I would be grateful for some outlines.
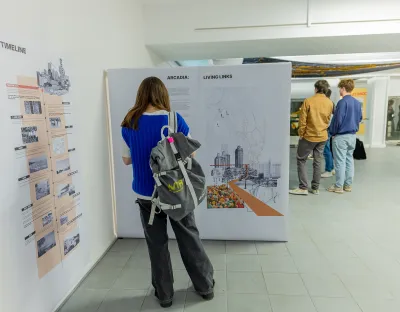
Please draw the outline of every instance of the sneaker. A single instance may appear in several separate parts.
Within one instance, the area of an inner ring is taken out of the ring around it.
[[[327,191],[339,194],[343,194],[344,193],[343,188],[336,187],[336,185],[333,185],[327,189]]]
[[[319,189],[312,189],[310,190],[311,194],[315,195],[319,195],[320,194]]]
[[[289,194],[296,195],[308,195],[308,190],[304,190],[299,188],[292,190],[289,191]]]
[[[326,172],[328,171],[325,172],[321,174],[321,178],[329,178],[333,176],[333,173],[331,172]]]
[[[334,169],[331,171],[332,175],[335,175],[336,173]]]
[[[346,186],[346,184],[343,188],[344,191],[347,192],[352,192],[352,186]]]
[[[213,299],[214,297],[214,292],[204,295],[202,295],[202,298],[207,301],[209,301]],[[215,286],[215,280],[213,280],[213,289]]]

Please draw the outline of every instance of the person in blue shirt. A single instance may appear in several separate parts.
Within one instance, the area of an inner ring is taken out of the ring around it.
[[[148,224],[150,216],[152,202],[151,201],[155,183],[149,163],[151,151],[161,139],[161,127],[168,125],[168,115],[170,111],[170,101],[168,92],[162,81],[155,77],[149,77],[143,80],[138,90],[135,105],[127,113],[122,123],[123,152],[122,159],[125,165],[132,165],[133,173],[132,189],[136,195],[150,258],[152,275],[152,284],[155,290],[154,294],[159,300],[161,307],[166,308],[171,306],[174,293],[173,284],[174,280],[168,244],[167,223],[167,215],[162,211],[155,215],[153,225]],[[196,291],[206,300],[211,300],[214,296],[214,290],[213,267],[205,251],[197,229],[193,212],[179,221],[169,220],[176,237],[182,259]],[[177,113],[177,130],[189,137],[189,127],[181,115]]]
[[[345,80],[341,80],[338,86],[342,98],[338,103],[335,110],[333,118],[330,125],[329,132],[333,139],[332,145],[334,157],[336,176],[336,183],[329,188],[328,191],[341,194],[345,191],[350,192],[352,191],[352,187],[354,175],[354,162],[353,155],[356,144],[356,133],[358,132],[360,123],[362,120],[362,107],[360,102],[350,95],[354,88],[354,82],[351,78]]]

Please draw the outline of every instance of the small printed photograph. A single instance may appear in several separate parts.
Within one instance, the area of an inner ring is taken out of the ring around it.
[[[53,215],[51,212],[46,215],[42,217],[42,223],[43,227],[47,226],[47,225],[52,223],[53,219]]]
[[[76,193],[75,190],[75,186],[71,184],[70,183],[69,190],[69,196],[71,196],[75,194]]]
[[[60,128],[61,126],[61,118],[59,117],[50,117],[49,120],[50,124],[50,128],[56,129],[54,128]]]
[[[35,143],[39,141],[37,130],[38,130],[36,126],[29,126],[27,127],[23,127],[21,128],[22,138],[23,143],[26,144]]]
[[[40,101],[24,101],[25,114],[42,114],[42,110],[41,103]]]
[[[66,215],[64,215],[60,217],[60,222],[61,226],[67,223],[68,221],[68,216]]]
[[[56,173],[59,174],[60,174],[69,170],[70,170],[70,163],[69,158],[64,159],[58,160],[56,162]]]
[[[65,238],[64,243],[64,256],[68,254],[71,251],[79,244],[80,240],[80,235],[78,232],[78,227],[77,229],[70,233],[70,235]]]
[[[58,185],[57,196],[59,199],[63,197],[64,196],[69,195],[70,185],[71,184],[60,184]]]
[[[44,179],[35,184],[36,201],[37,200],[39,200],[44,197],[50,195],[50,184],[48,179]]]
[[[45,155],[42,155],[29,159],[29,168],[30,174],[32,174],[34,173],[48,168],[48,163],[47,156]]]
[[[53,149],[53,153],[57,155],[64,154],[65,152],[65,138],[63,137],[58,137],[53,139],[53,146],[52,144]]]
[[[207,186],[207,209],[220,208],[244,208],[245,206],[244,201],[230,188],[225,184],[217,186]]]
[[[50,250],[56,246],[56,242],[55,233],[56,232],[52,231],[37,241],[38,255],[39,258],[43,256],[45,254]]]

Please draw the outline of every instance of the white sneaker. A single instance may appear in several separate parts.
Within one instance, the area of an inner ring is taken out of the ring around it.
[[[339,194],[343,194],[344,192],[343,187],[339,188],[338,186],[337,188],[335,184],[334,184],[326,190],[329,192],[331,192]]]
[[[308,190],[304,190],[299,188],[295,188],[297,189],[291,190],[290,189],[289,194],[296,195],[308,195]]]
[[[321,178],[329,178],[333,176],[333,173],[331,172],[325,172],[321,174]]]

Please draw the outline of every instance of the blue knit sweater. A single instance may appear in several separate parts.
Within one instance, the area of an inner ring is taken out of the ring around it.
[[[363,118],[362,113],[362,107],[360,102],[356,99],[350,95],[346,95],[337,104],[331,124],[329,130],[330,135],[332,136],[349,134],[353,134],[357,133],[359,129],[359,125]]]
[[[161,127],[168,125],[168,111],[158,111],[154,113],[146,113],[141,116],[138,123],[138,130],[134,130],[131,128],[122,127],[122,136],[130,151],[132,161],[133,177],[132,188],[139,198],[149,199],[153,192],[155,183],[149,163],[151,151],[161,139]],[[189,128],[182,116],[177,113],[177,128],[178,132],[182,132],[186,137],[189,133]],[[168,135],[167,130],[166,129],[164,135]]]

